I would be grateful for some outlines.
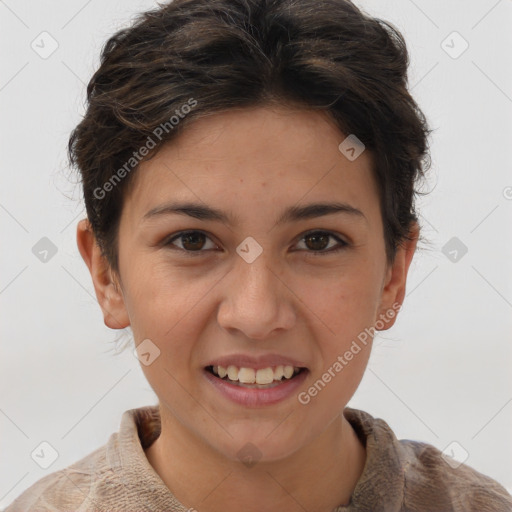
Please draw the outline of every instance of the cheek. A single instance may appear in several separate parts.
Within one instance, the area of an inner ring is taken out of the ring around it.
[[[158,347],[159,354],[153,363],[147,366],[141,365],[146,378],[157,394],[163,398],[180,396],[184,392],[179,385],[190,381],[190,371],[197,363],[201,348],[197,343],[211,318],[210,313],[204,313],[209,295],[215,289],[215,285],[222,276],[215,273],[206,274],[172,267],[168,262],[157,262],[150,265],[139,265],[127,287],[127,307],[135,340],[139,343],[147,338]],[[186,401],[180,405],[187,409],[190,405]],[[188,390],[194,394],[194,390]]]
[[[162,342],[166,339],[175,338],[175,332],[183,328],[183,324],[194,326],[194,318],[198,319],[196,310],[215,282],[215,277],[196,276],[189,271],[183,271],[167,262],[142,262],[138,264],[134,260],[134,267],[127,288],[125,302],[132,325],[132,329],[137,340],[141,338],[153,336]]]
[[[362,264],[357,266],[335,269],[329,274],[328,279],[315,280],[304,278],[300,283],[300,289],[298,293],[310,313],[310,318],[318,320],[318,329],[323,329],[324,333],[322,337],[326,342],[327,351],[341,350],[346,342],[352,339],[365,329],[373,326],[380,301],[380,275],[375,265],[369,264]]]
[[[190,379],[190,370],[195,356],[195,340],[199,339],[203,326],[199,311],[201,307],[201,300],[213,286],[201,280],[191,280],[187,274],[163,265],[156,264],[145,268],[141,266],[130,284],[128,307],[134,337],[137,342],[148,339],[158,348],[158,356],[147,366],[141,359],[141,368],[148,382],[161,401],[180,419],[197,413],[197,402],[189,398],[199,396]]]
[[[345,408],[353,396],[361,381],[367,364],[371,348],[371,342],[366,345],[361,345],[360,351],[349,361],[342,363],[336,358],[331,361],[298,394],[299,412],[303,412],[299,417],[301,421],[308,422],[310,418],[315,418],[314,425],[316,435],[327,428],[332,421],[339,417],[340,412]],[[340,351],[340,355],[342,358],[344,352]]]
[[[321,320],[315,328],[317,344],[320,356],[311,376],[298,398],[300,403],[305,407],[304,412],[317,418],[317,424],[326,426],[338,415],[338,411],[344,408],[354,394],[362,379],[371,353],[373,329],[378,304],[379,290],[372,275],[360,275],[354,276],[346,276],[321,287],[312,287],[308,306],[316,309]]]

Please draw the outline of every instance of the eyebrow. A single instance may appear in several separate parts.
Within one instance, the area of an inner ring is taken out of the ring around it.
[[[196,219],[221,222],[226,225],[232,225],[239,220],[228,213],[211,207],[204,204],[191,202],[176,202],[161,205],[151,209],[144,215],[143,220],[151,219],[157,217],[169,215],[185,215]],[[276,225],[280,225],[284,223],[321,217],[328,215],[337,214],[341,213],[367,220],[362,211],[346,203],[334,202],[311,203],[305,206],[292,206],[286,209],[277,220]]]

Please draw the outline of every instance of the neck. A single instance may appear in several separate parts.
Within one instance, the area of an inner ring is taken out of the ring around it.
[[[260,461],[249,467],[240,462],[227,459],[191,434],[178,422],[164,416],[160,405],[162,428],[160,436],[146,451],[148,461],[169,489],[182,504],[202,512],[238,512],[242,510],[264,510],[270,512],[302,512],[306,510],[313,512],[330,512],[340,505],[347,505],[363,469],[366,458],[366,451],[350,424],[342,414],[333,421],[323,433],[311,443],[285,459],[268,462]]]

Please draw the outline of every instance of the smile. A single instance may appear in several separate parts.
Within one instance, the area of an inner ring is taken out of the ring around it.
[[[212,387],[218,394],[231,402],[247,407],[264,407],[273,405],[296,396],[303,384],[309,373],[308,368],[286,365],[270,366],[256,369],[246,366],[230,366],[210,365],[203,368],[203,375]]]
[[[232,365],[226,367],[220,366],[209,366],[205,369],[219,378],[239,386],[259,389],[263,389],[278,386],[284,380],[289,380],[293,378],[298,374],[306,369],[289,365],[279,365],[275,367],[269,367],[257,369],[245,367],[239,367]]]

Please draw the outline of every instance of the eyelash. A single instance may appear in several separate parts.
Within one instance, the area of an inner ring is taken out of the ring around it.
[[[303,234],[299,240],[299,242],[308,236],[315,234],[322,234],[334,239],[339,243],[339,246],[331,249],[315,251],[311,250],[306,250],[309,256],[320,256],[337,253],[346,248],[349,244],[331,232],[322,230],[312,230]],[[172,246],[174,241],[186,235],[200,233],[204,235],[213,242],[209,236],[204,232],[200,230],[189,230],[187,231],[183,231],[173,235],[165,240],[162,245],[167,247]],[[193,257],[198,256],[207,250],[189,251],[176,246],[170,248],[172,249],[181,251],[187,255]]]

